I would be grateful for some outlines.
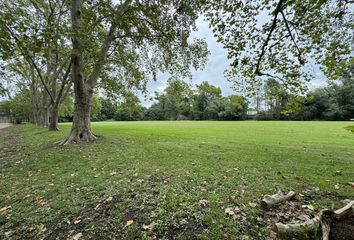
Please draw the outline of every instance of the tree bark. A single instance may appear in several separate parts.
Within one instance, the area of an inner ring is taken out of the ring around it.
[[[86,78],[84,74],[83,51],[83,45],[81,36],[82,32],[82,0],[72,0],[71,5],[72,34],[73,32],[72,41],[71,77],[74,87],[75,103],[74,110],[73,123],[69,136],[60,144],[65,145],[72,143],[89,142],[95,141],[98,138],[92,133],[90,121],[93,90],[97,83],[100,71],[101,71],[106,61],[108,51],[114,38],[117,27],[117,23],[116,23],[120,16],[124,14],[125,7],[132,1],[130,0],[125,1],[116,13],[115,19],[112,23],[107,35],[102,43],[101,50],[96,62],[90,75]]]
[[[79,36],[81,28],[82,16],[81,10],[82,4],[81,0],[72,0],[71,10],[73,35],[72,40],[72,63],[71,68],[72,80],[74,84],[74,90],[75,100],[73,122],[70,134],[61,144],[65,145],[73,143],[88,142],[92,142],[98,138],[92,133],[91,128],[90,119],[92,96],[93,92],[91,88],[85,83],[83,67],[83,50],[82,41]]]
[[[78,84],[78,82],[74,82],[75,102],[74,111],[73,122],[70,134],[64,142],[62,142],[62,145],[65,145],[73,143],[90,142],[97,140],[97,137],[92,133],[90,120],[91,110],[91,105],[92,93],[86,89],[84,85]]]
[[[50,117],[49,127],[49,131],[56,131],[60,130],[58,128],[58,122],[59,108],[58,104],[54,104],[52,107]]]

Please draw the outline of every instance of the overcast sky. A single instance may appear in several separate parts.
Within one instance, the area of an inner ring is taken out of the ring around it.
[[[198,84],[204,81],[208,81],[212,85],[220,87],[222,90],[223,95],[229,95],[234,93],[231,89],[231,83],[228,82],[224,76],[223,71],[228,67],[229,63],[227,57],[227,53],[220,43],[217,43],[214,37],[212,32],[209,28],[208,23],[200,17],[197,21],[197,25],[198,31],[193,33],[193,37],[202,38],[207,42],[210,53],[207,63],[204,69],[196,71],[192,70],[192,79],[185,79],[186,82],[193,85]],[[148,88],[150,95],[150,97],[154,97],[154,91],[162,92],[166,86],[167,81],[170,75],[166,74],[158,74],[157,82],[151,82],[148,84]],[[141,97],[143,105],[147,106],[151,105],[153,101],[148,100]]]
[[[197,21],[197,25],[198,31],[194,32],[193,35],[198,38],[203,38],[207,42],[210,53],[207,63],[204,69],[196,71],[192,70],[192,79],[185,79],[186,82],[193,85],[206,81],[215,86],[220,87],[222,91],[222,95],[227,96],[233,94],[238,94],[231,88],[232,84],[224,77],[224,72],[229,66],[230,61],[227,58],[227,52],[220,43],[217,42],[207,22],[201,16]],[[148,99],[153,98],[155,94],[154,93],[155,91],[162,92],[166,86],[167,81],[170,75],[166,74],[158,74],[158,79],[155,83],[154,81],[148,83],[149,97],[146,99],[140,95],[142,105],[148,107],[154,102]],[[315,64],[310,64],[309,67],[314,75],[315,79],[311,81],[309,85],[310,89],[316,87],[320,86],[325,84],[325,78],[319,69]]]

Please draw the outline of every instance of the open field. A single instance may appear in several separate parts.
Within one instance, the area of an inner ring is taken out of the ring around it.
[[[340,200],[354,197],[354,188],[347,183],[354,182],[354,133],[345,129],[351,122],[211,122],[167,121],[163,122],[112,122],[92,123],[95,134],[104,136],[104,140],[94,144],[59,147],[55,144],[66,136],[70,128],[70,124],[61,124],[61,132],[52,132],[29,125],[17,126],[0,130],[0,239],[65,239],[82,234],[81,239],[246,239],[264,239],[270,235],[268,218],[259,207],[259,199],[265,194],[271,194],[279,190],[293,190],[302,194],[298,198],[299,204],[314,206],[309,215],[315,214],[324,207],[341,206]],[[225,213],[225,208],[240,208],[234,217]]]

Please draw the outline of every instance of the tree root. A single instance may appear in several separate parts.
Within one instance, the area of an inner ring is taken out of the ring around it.
[[[342,208],[335,211],[327,209],[322,210],[318,216],[311,219],[302,223],[291,224],[275,223],[274,228],[275,232],[280,235],[285,235],[289,236],[294,235],[305,232],[315,232],[319,229],[320,225],[322,229],[322,240],[329,240],[329,238],[331,227],[331,223],[334,221],[338,221],[354,216],[354,201],[352,201]]]
[[[58,145],[63,146],[71,144],[88,143],[98,140],[98,136],[94,135],[90,130],[79,131],[73,128],[69,136],[63,141]]]
[[[285,201],[287,201],[293,198],[296,194],[295,192],[291,191],[285,195],[281,192],[280,191],[276,194],[272,195],[265,195],[261,201],[261,207],[264,209],[269,209],[274,206]]]

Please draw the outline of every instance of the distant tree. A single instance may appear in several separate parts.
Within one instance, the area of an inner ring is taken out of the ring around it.
[[[231,95],[231,96],[226,97],[222,97],[214,99],[214,100],[211,107],[213,112],[217,113],[217,120],[244,120],[247,118],[248,102],[246,98],[242,96]]]
[[[130,92],[129,92],[125,94],[123,102],[118,105],[117,110],[114,116],[114,119],[120,121],[132,121],[143,120],[144,118],[144,111],[145,109],[140,105],[140,101],[138,97],[132,93]]]
[[[203,120],[210,119],[214,117],[214,113],[212,112],[211,105],[214,99],[221,97],[221,89],[212,85],[211,85],[207,82],[202,82],[202,83],[196,86],[196,92],[193,97],[193,119],[199,120]]]
[[[13,97],[9,100],[4,103],[3,107],[7,115],[14,117],[17,123],[21,123],[23,121],[29,121],[33,118],[33,114],[30,101],[27,100],[30,99],[30,91],[23,91],[18,93]]]
[[[69,77],[71,65],[70,50],[68,38],[70,38],[69,31],[69,17],[68,4],[61,0],[41,1],[43,0],[18,0],[8,1],[0,0],[0,29],[1,33],[0,38],[0,58],[7,63],[5,66],[6,71],[12,72],[15,76],[32,94],[31,99],[34,117],[37,125],[45,127],[49,126],[49,130],[59,130],[57,125],[59,106],[70,90],[71,82]]]
[[[157,94],[156,98],[160,103],[164,114],[164,118],[170,120],[174,120],[181,119],[179,120],[187,119],[191,119],[192,115],[192,105],[191,101],[192,91],[190,87],[183,81],[174,79],[170,79],[166,88],[165,89],[163,94]]]
[[[144,117],[145,120],[165,120],[165,118],[163,108],[161,103],[159,102],[152,104],[149,108],[145,110]]]
[[[117,111],[117,104],[113,101],[109,99],[103,99],[102,97],[101,102],[101,106],[102,104],[101,110],[96,116],[94,119],[94,120],[103,121],[111,119],[113,119]]]

